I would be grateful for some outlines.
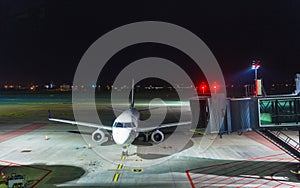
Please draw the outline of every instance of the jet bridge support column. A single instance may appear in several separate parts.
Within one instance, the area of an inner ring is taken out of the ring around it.
[[[221,134],[228,131],[225,124],[224,123],[224,117],[226,113],[226,103],[224,94],[220,94],[218,93],[216,94],[211,94],[211,96],[200,96],[194,97],[190,99],[190,103],[192,114],[192,123],[194,128],[195,126],[197,130],[201,131],[205,131],[205,132],[210,134],[212,133],[216,133]]]

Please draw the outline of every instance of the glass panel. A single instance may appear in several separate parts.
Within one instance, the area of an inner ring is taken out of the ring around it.
[[[127,128],[132,128],[132,124],[130,123],[124,123],[124,127]]]
[[[121,128],[123,128],[123,124],[119,122],[116,122],[114,125],[114,127]]]
[[[263,99],[259,99],[259,119],[260,127],[266,127],[287,126],[298,126],[300,121],[300,98],[298,97],[288,97],[284,98],[275,98]]]

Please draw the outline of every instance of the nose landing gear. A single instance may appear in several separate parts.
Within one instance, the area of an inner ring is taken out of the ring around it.
[[[123,146],[122,155],[123,156],[128,156],[128,147],[130,146],[127,145],[125,146]]]

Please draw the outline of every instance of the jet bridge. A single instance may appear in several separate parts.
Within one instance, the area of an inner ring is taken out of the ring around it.
[[[294,129],[298,129],[300,126],[300,96],[291,95],[279,96],[262,97],[246,98],[235,98],[227,99],[226,114],[227,114],[225,122],[228,132],[236,131],[240,131],[257,130],[269,128],[281,129],[285,128]]]
[[[221,127],[223,131],[228,132],[255,130],[263,129],[268,128],[276,128],[280,129],[285,128],[296,128],[300,127],[300,96],[292,95],[280,96],[263,97],[245,98],[230,98],[226,99],[226,112],[224,121],[224,125]],[[203,96],[191,99],[190,101],[193,119],[193,122],[198,122],[197,127],[200,128],[206,128],[211,116],[212,107],[210,105],[210,96]],[[195,103],[199,104],[200,108],[196,111]]]
[[[258,98],[258,106],[259,114],[258,112],[259,118],[258,116],[259,122],[259,127],[278,127],[295,126],[299,126],[300,122],[300,97],[298,96],[286,96],[284,97],[280,97],[262,98]]]
[[[300,141],[300,96],[298,96],[294,95],[278,96],[274,96],[266,98],[258,98],[258,113],[259,127],[260,129],[256,131],[263,136],[276,145],[288,154],[300,161],[299,143]],[[299,135],[299,140],[297,141],[293,139],[284,133],[281,129],[290,129],[297,130]]]
[[[211,97],[219,96],[215,94],[210,96],[195,97],[190,100],[192,115],[192,121],[198,129],[208,129],[207,133],[214,133],[218,132],[218,134],[236,132],[241,133],[250,130],[254,130],[282,149],[284,151],[296,159],[300,161],[300,152],[299,154],[300,146],[300,74],[296,74],[295,81],[296,89],[293,94],[285,95],[277,95],[262,97],[234,98],[226,98],[226,111],[224,114],[218,109],[218,105],[211,105]],[[299,140],[296,141],[281,131],[287,129],[299,131]],[[197,109],[197,103],[201,107]]]
[[[300,141],[300,96],[294,94],[292,95],[285,95],[264,97],[242,98],[230,98],[226,99],[226,111],[224,121],[220,125],[217,132],[215,128],[211,133],[219,132],[221,134],[226,133],[237,132],[241,134],[246,131],[253,130],[260,134],[279,147],[284,151],[296,159],[300,161],[300,155],[299,151],[300,147],[299,141],[293,139],[281,131],[287,129],[299,131],[299,139]],[[210,96],[194,98],[190,101],[191,105],[193,120],[198,120],[197,128],[209,128],[209,122],[211,121],[212,113],[211,114],[212,107],[210,105]],[[196,111],[194,103],[197,102],[200,104],[200,110]]]

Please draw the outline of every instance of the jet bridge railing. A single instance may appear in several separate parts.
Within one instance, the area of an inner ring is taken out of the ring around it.
[[[300,145],[299,142],[298,142],[284,133],[280,131],[270,131],[273,132],[274,135],[289,145],[295,149],[298,150],[300,149]]]
[[[279,147],[282,150],[297,160],[300,161],[300,155],[299,148],[299,144],[294,140],[287,135],[280,131],[273,131],[266,129],[260,129],[262,130],[257,130],[255,131],[263,136],[272,143]]]

